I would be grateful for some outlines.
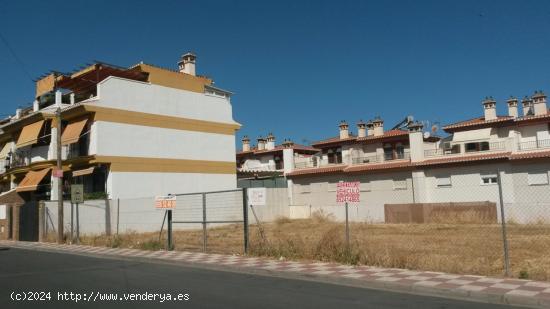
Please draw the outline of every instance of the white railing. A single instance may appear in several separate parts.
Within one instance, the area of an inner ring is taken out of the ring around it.
[[[518,145],[518,150],[521,151],[528,150],[541,149],[550,148],[550,139],[543,139],[541,140],[530,141],[524,142],[519,142]]]
[[[410,158],[410,154],[409,152],[406,152],[402,153],[386,153],[382,155],[367,155],[353,156],[352,159],[352,164],[355,165],[359,164],[380,163],[389,161],[402,160],[409,160]]]
[[[425,150],[423,155],[427,158],[431,157],[446,156],[452,156],[483,153],[490,152],[506,151],[509,147],[508,146],[508,140],[499,140],[497,141],[477,141],[456,143],[452,144],[452,147],[447,149],[441,148]],[[467,149],[465,145],[471,143],[476,143],[477,147],[474,149]]]

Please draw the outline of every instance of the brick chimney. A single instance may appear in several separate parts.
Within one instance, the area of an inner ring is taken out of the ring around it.
[[[340,139],[344,139],[349,138],[349,127],[347,123],[343,120],[342,120],[339,125],[339,135]]]
[[[250,151],[250,140],[248,136],[246,134],[242,139],[242,151]]]
[[[486,97],[482,102],[483,107],[484,105],[484,117],[485,121],[488,121],[497,119],[496,108],[496,101],[490,96],[491,97]]]
[[[384,134],[383,121],[378,115],[372,122],[373,124],[373,135],[376,136],[380,136]]]
[[[269,150],[273,150],[275,147],[275,136],[270,132],[267,137],[266,149]]]
[[[532,115],[534,114],[533,105],[533,101],[527,96],[525,96],[522,101],[523,112],[523,116],[527,116]]]
[[[508,115],[513,117],[516,118],[518,117],[518,99],[512,96],[507,100],[508,111]]]
[[[195,66],[196,64],[196,58],[197,58],[195,54],[191,52],[188,52],[182,55],[180,60],[178,63],[179,72],[189,74],[195,76],[196,74]]]
[[[540,91],[535,91],[534,95],[532,97],[533,105],[534,115],[545,115],[548,113],[547,109],[546,100],[546,96],[541,89]]]
[[[266,139],[261,136],[257,139],[257,150],[265,150],[266,143]]]
[[[366,137],[367,135],[366,123],[364,121],[360,120],[357,124],[358,134],[357,136],[361,138],[362,137]]]

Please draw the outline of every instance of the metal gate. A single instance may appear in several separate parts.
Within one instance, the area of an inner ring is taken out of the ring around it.
[[[247,188],[227,190],[195,193],[175,194],[177,198],[175,210],[167,210],[166,215],[168,226],[168,247],[171,251],[175,246],[174,239],[173,225],[190,225],[191,229],[195,225],[202,225],[202,252],[208,251],[208,227],[231,224],[238,224],[242,223],[243,233],[243,247],[245,255],[248,251],[249,234],[248,229]]]

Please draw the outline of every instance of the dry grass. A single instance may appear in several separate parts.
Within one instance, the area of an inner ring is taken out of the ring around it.
[[[499,276],[503,274],[503,259],[502,232],[499,225],[477,224],[380,224],[354,223],[350,224],[351,238],[350,248],[345,247],[344,224],[333,222],[330,217],[318,212],[311,219],[291,220],[287,218],[280,218],[273,223],[263,225],[266,240],[261,237],[257,225],[250,226],[250,253],[254,255],[296,260],[313,260],[378,266],[384,267],[439,271],[462,274],[494,275]],[[550,280],[550,225],[528,226],[515,224],[508,227],[511,263],[514,277],[519,277],[540,280]],[[158,233],[130,233],[118,236],[106,236],[82,237],[81,243],[98,246],[137,248],[155,250],[163,248],[166,237],[165,233],[160,243]],[[243,254],[243,230],[241,225],[208,228],[208,252]],[[174,231],[175,250],[202,250],[202,230]]]

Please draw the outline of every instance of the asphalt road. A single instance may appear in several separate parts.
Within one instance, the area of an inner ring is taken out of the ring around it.
[[[0,308],[240,308],[339,308],[466,308],[470,309],[483,308],[510,308],[503,306],[381,291],[291,279],[209,270],[193,267],[101,258],[46,252],[11,249],[0,251]],[[189,300],[175,300],[159,302],[161,295],[156,296],[157,300],[140,301],[120,300],[130,296],[126,293],[137,293],[142,298],[147,297],[152,298],[153,293],[164,294],[169,292],[172,298],[179,297],[184,299],[187,293]],[[97,299],[117,292],[118,301],[101,301]],[[44,300],[13,301],[10,297],[24,297],[24,295]],[[76,303],[77,297],[83,298]],[[43,294],[27,292],[45,292]],[[49,291],[50,300],[46,299]]]

